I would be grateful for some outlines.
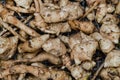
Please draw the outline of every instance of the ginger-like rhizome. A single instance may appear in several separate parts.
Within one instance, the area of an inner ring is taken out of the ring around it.
[[[120,22],[120,0],[4,0],[0,2],[0,79],[5,80],[97,80],[95,79],[104,80],[120,80]]]

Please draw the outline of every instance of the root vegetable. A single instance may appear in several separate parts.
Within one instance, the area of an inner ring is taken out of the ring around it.
[[[17,46],[18,41],[18,37],[16,36],[8,38],[0,37],[0,58],[6,60],[11,58],[15,53]]]
[[[14,25],[27,33],[32,36],[40,36],[38,33],[24,24],[15,17],[11,16],[11,14],[7,11],[9,10],[5,9],[0,3],[0,10],[1,8],[0,13],[0,17],[2,17],[4,19],[2,20],[6,22]]]
[[[51,78],[55,80],[71,80],[71,76],[70,78],[64,71],[60,71],[52,69],[49,69],[37,67],[22,65],[17,65],[15,66],[14,66],[4,71],[0,74],[0,78],[2,78],[10,74],[24,73],[30,73],[37,77],[39,77],[41,79],[47,79]],[[55,76],[56,75],[58,76]]]
[[[44,52],[41,53],[37,55],[32,58],[28,59],[14,60],[9,61],[11,60],[7,61],[2,61],[1,63],[5,68],[10,67],[13,65],[17,64],[18,63],[25,63],[29,62],[30,63],[41,62],[47,60],[53,64],[57,64],[55,65],[61,64],[61,59],[60,58],[48,53]]]
[[[99,41],[102,39],[103,39],[103,37],[100,33],[96,32],[95,32],[90,35],[90,36],[96,40]]]
[[[70,1],[67,5],[62,8],[62,10],[69,13],[67,21],[68,20],[72,20],[80,18],[83,14],[83,10],[82,9],[79,5],[79,3],[74,3],[76,2],[72,3]]]
[[[119,8],[120,4],[120,0],[1,0],[0,3],[0,80],[58,80],[88,80],[88,79],[92,80],[99,79],[99,76],[103,80],[120,80],[120,60],[119,56],[120,52],[119,47],[120,49],[120,19],[119,21],[120,15],[119,16],[120,11]]]
[[[48,7],[43,4],[41,0],[39,0],[40,2],[40,13],[43,18],[44,18],[45,22],[50,23],[54,22],[58,22],[65,21],[68,16],[68,12],[58,9],[53,9]],[[54,8],[54,7],[53,6],[53,8]],[[56,19],[56,17],[57,17],[57,18]]]
[[[20,60],[14,62],[38,62],[47,60],[54,64],[60,64],[61,62],[61,60],[57,57],[51,54],[47,53],[41,53],[36,56],[30,59]]]
[[[90,70],[94,67],[96,63],[93,61],[89,61],[91,62],[87,61],[82,63],[82,68],[86,70]]]
[[[106,14],[106,15],[101,22],[104,24],[118,24],[119,20],[113,15],[109,14]]]
[[[2,26],[4,27],[8,30],[13,34],[16,36],[18,36],[18,38],[22,41],[26,41],[26,39],[21,36],[14,31],[7,23],[3,22],[1,18],[0,19],[0,24],[4,25]]]
[[[86,21],[82,22],[84,21],[69,21],[69,23],[73,29],[76,29],[74,30],[78,29],[87,34],[89,34],[93,33],[93,32],[95,28],[94,24],[92,22]]]
[[[120,41],[119,40],[120,35],[119,37],[120,31],[119,27],[115,24],[103,24],[100,29],[100,32],[102,36],[108,38],[109,39],[116,44]]]
[[[76,44],[80,44],[82,40],[81,41],[81,37],[80,33],[77,33],[77,34],[70,36],[69,43],[68,43],[71,49],[73,49]]]
[[[115,46],[112,42],[111,40],[107,39],[103,38],[105,39],[102,39],[99,41],[100,47],[102,51],[102,52],[107,53],[108,53],[115,48]]]
[[[107,11],[107,7],[105,3],[101,3],[101,5],[100,3],[97,9],[96,16],[96,18],[98,23],[100,23],[104,16],[106,15]]]
[[[116,68],[106,68],[102,70],[100,74],[100,77],[101,75],[102,79],[109,80],[119,80],[120,78],[118,75],[119,75],[119,74]],[[112,75],[113,74],[115,75]]]
[[[82,61],[91,60],[92,57],[96,50],[98,46],[98,44],[95,40],[81,32],[81,34],[82,42],[78,44],[76,44],[72,50],[71,54],[71,58],[74,59],[74,60],[76,64],[80,64]],[[86,35],[86,39],[85,37]]]
[[[70,70],[73,77],[77,80],[77,79],[80,80],[78,79],[82,80],[86,80],[90,74],[90,73],[83,70],[82,67],[78,66],[73,66]]]
[[[59,38],[54,38],[56,39],[48,39],[42,46],[43,49],[47,52],[52,54],[56,56],[60,56],[66,54],[66,49],[65,45],[61,42]]]
[[[40,49],[41,47],[46,41],[49,37],[49,35],[42,35],[39,37],[37,37],[23,43],[22,43],[18,46],[18,50],[20,53],[29,52],[33,52]]]
[[[93,23],[91,22],[80,22],[80,30],[87,34],[93,33],[95,27]]]
[[[59,33],[70,32],[71,30],[71,29],[68,23],[66,22],[62,23],[58,23],[46,24],[44,20],[40,15],[39,13],[35,13],[34,16],[35,14],[35,21],[31,21],[31,23],[34,27],[35,26],[42,31],[46,33],[55,34],[59,35]]]
[[[120,59],[119,54],[120,56],[120,50],[113,50],[110,52],[109,53],[106,58],[105,60],[104,67],[119,67],[120,65]]]

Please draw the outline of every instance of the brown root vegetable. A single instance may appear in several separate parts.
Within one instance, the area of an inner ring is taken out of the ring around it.
[[[28,9],[33,1],[34,0],[19,0],[21,1],[17,0],[14,0],[17,5],[18,6],[25,7],[23,8]]]
[[[94,24],[91,22],[80,22],[80,30],[87,34],[93,33],[93,32],[95,28]]]
[[[2,26],[4,27],[9,31],[16,36],[18,36],[18,38],[22,41],[26,41],[26,39],[21,36],[12,29],[7,23],[3,22],[1,18],[0,19],[0,24],[4,25]]]
[[[120,80],[120,22],[120,8],[119,10],[120,4],[120,0],[0,0],[0,80],[89,80],[87,79],[94,80],[99,80],[97,79],[106,80]]]
[[[85,33],[88,34],[94,33],[93,32],[95,28],[94,24],[92,22],[88,21],[69,21],[69,23],[71,26],[71,28],[76,30],[76,29],[80,30]]]
[[[49,7],[44,5],[41,0],[39,0],[40,4],[40,13],[43,18],[44,18],[45,22],[50,23],[54,22],[58,22],[65,21],[68,16],[68,12],[66,12],[66,11],[54,8],[54,4],[51,9],[50,7],[49,9]],[[52,8],[53,8],[53,9],[52,10]],[[57,18],[56,19],[56,17],[57,17]]]
[[[89,78],[90,73],[88,71],[87,73],[84,69],[83,70],[81,66],[72,66],[70,70],[71,71],[71,75],[77,80],[87,80],[88,76]]]
[[[56,24],[51,24],[49,25],[47,30],[44,31],[48,33],[49,33],[53,32],[52,33],[59,35],[59,33],[71,32],[71,30],[70,25],[66,22],[64,23],[56,23],[58,24],[54,23]]]
[[[97,64],[93,61],[87,61],[82,63],[82,68],[86,70],[90,70]]]
[[[69,3],[65,6],[63,6],[62,10],[69,13],[67,21],[68,20],[72,20],[80,18],[83,14],[83,11],[81,7],[80,7],[78,2],[74,3],[76,2],[73,3],[71,2],[67,2]]]
[[[42,17],[39,13],[35,13],[34,12],[35,20],[33,20],[30,22],[31,26],[35,27],[35,26],[39,29],[43,28],[41,29],[46,29],[47,25]]]
[[[80,33],[76,33],[78,34],[74,34],[69,37],[61,35],[59,37],[61,40],[62,41],[67,44],[69,45],[70,49],[74,49],[72,48],[77,44],[81,43],[81,37]]]
[[[98,45],[98,43],[96,42],[91,42],[93,41],[89,42],[88,42],[75,45],[75,46],[72,51],[71,54],[71,58],[74,59],[75,63],[75,64],[79,64],[83,61],[89,60],[90,61],[91,60],[93,55],[95,52]]]
[[[70,26],[67,22],[61,23],[55,23],[49,24],[49,25],[45,23],[44,19],[41,17],[39,13],[35,13],[34,16],[35,14],[35,21],[33,21],[30,23],[34,25],[33,26],[35,25],[37,28],[46,33],[55,34],[59,35],[59,33],[70,32],[71,30]]]
[[[119,80],[120,79],[119,75],[119,71],[118,71],[120,68],[106,68],[102,70],[100,74],[100,77],[101,75],[102,79],[107,80]],[[113,74],[114,74],[114,75],[113,76]]]
[[[35,31],[27,26],[21,22],[16,18],[12,16],[8,16],[6,20],[6,22],[7,22],[14,25],[24,31],[28,34],[34,37],[37,37],[41,35],[39,34]]]
[[[106,15],[107,11],[107,7],[105,3],[100,3],[98,6],[96,14],[96,18],[98,23],[100,23],[104,16]]]
[[[89,62],[92,58],[92,57],[96,50],[98,46],[98,44],[92,37],[88,36],[81,32],[81,36],[82,42],[78,44],[75,45],[72,50],[71,54],[71,58],[74,59],[75,63],[78,64],[79,64],[83,61],[89,60]]]
[[[120,50],[113,50],[110,52],[109,53],[106,58],[105,60],[104,67],[119,67],[120,65]]]
[[[56,39],[48,39],[42,46],[43,49],[47,52],[56,56],[60,56],[66,54],[66,49],[65,45],[61,42],[59,38],[54,38]]]
[[[70,35],[69,43],[68,43],[71,49],[73,49],[76,44],[80,44],[82,40],[81,41],[81,37],[80,33],[76,33],[78,34],[75,34],[71,36]]]
[[[59,57],[57,57],[51,54],[47,53],[42,53],[38,54],[38,55],[34,57],[29,60],[30,59],[26,60],[21,60],[19,61],[19,60],[15,62],[22,62],[23,61],[24,62],[28,62],[26,61],[31,62],[38,62],[47,60],[54,64],[60,64],[61,63],[61,59],[60,61]]]
[[[89,35],[97,41],[101,41],[99,40],[103,39],[103,37],[100,33],[96,32],[92,33],[91,35]]]
[[[101,22],[104,24],[118,24],[119,22],[119,20],[114,16],[116,15],[107,14],[106,15]]]
[[[62,60],[63,66],[64,66],[68,69],[72,68],[71,67],[71,60],[69,55],[64,55],[62,56]]]
[[[115,24],[103,24],[100,29],[100,32],[102,36],[108,38],[109,39],[116,44],[119,42],[120,32],[120,31],[119,27]]]
[[[7,61],[2,61],[1,64],[6,67],[12,66],[13,65],[17,63],[24,63],[22,62],[26,63],[28,62],[31,63],[39,62],[46,61],[47,60],[53,64],[57,64],[55,65],[61,64],[61,59],[60,58],[48,53],[44,52],[41,53],[31,58],[27,59],[15,60],[13,60],[9,61],[11,60]]]
[[[4,70],[0,75],[0,79],[1,78],[5,77],[10,74],[25,73],[29,73],[37,77],[38,77],[43,80],[46,79],[52,78],[54,80],[71,80],[71,77],[67,75],[64,71],[60,71],[52,69],[49,69],[32,66],[20,65],[16,65],[12,67],[7,69],[8,70]],[[56,75],[58,76],[55,76]]]
[[[18,38],[19,37],[16,36],[8,38],[0,37],[0,57],[1,59],[5,59],[5,60],[9,59],[14,55],[17,48]]]
[[[100,48],[102,52],[107,54],[108,53],[115,48],[115,46],[111,40],[104,38],[99,41]]]
[[[42,35],[39,37],[37,37],[23,43],[22,43],[18,46],[18,50],[20,53],[29,52],[33,52],[40,49],[42,45],[46,42],[49,37],[49,35]]]
[[[4,22],[10,23],[11,24],[19,28],[24,31],[28,34],[35,37],[36,36],[40,36],[38,33],[24,24],[15,17],[11,15],[11,12],[10,14],[6,8],[4,8],[0,3],[0,10],[1,8],[0,13],[0,17],[2,17]]]

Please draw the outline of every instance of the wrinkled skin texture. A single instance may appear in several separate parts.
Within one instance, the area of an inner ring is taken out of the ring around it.
[[[80,61],[91,60],[93,55],[95,52],[97,48],[98,44],[95,40],[88,36],[82,33],[81,32],[82,43],[78,44],[76,44],[72,50],[71,54],[71,58],[74,59],[74,60],[76,64],[80,64],[82,62]],[[84,37],[83,39],[83,36],[86,36],[86,38]]]
[[[59,71],[52,69],[43,68],[41,67],[42,68],[33,66],[19,65],[15,65],[17,66],[14,66],[4,71],[0,76],[0,78],[4,77],[10,74],[23,73],[30,73],[35,76],[41,78],[39,79],[45,80],[49,78],[52,78],[54,80],[71,80],[71,76],[70,78],[64,71]],[[58,76],[55,76],[56,75]]]
[[[108,53],[115,48],[115,46],[111,40],[104,38],[99,41],[100,47],[102,51],[102,52],[107,53]]]
[[[18,37],[16,36],[14,37],[7,38],[1,37],[0,38],[0,58],[2,59],[6,59],[4,60],[11,58],[15,53],[17,46],[18,41]]]
[[[119,41],[120,34],[120,30],[118,26],[115,24],[103,24],[100,29],[100,32],[102,36],[108,38],[109,39],[113,42],[117,44]]]
[[[101,71],[100,76],[103,78],[101,79],[108,80],[119,80],[120,78],[119,76],[120,72],[120,68],[119,67],[117,68],[105,68]],[[113,76],[113,74],[114,74],[114,75]]]
[[[74,3],[68,2],[68,3],[67,5],[65,1],[65,5],[61,7],[56,8],[52,7],[49,7],[45,6],[41,1],[41,9],[40,13],[43,18],[44,18],[45,22],[50,23],[55,22],[59,22],[63,21],[76,19],[82,16],[83,14],[83,12],[81,8],[78,3]]]
[[[85,79],[86,80],[90,74],[90,73],[85,71],[81,66],[72,66],[72,68],[70,70],[73,77],[77,80],[77,79],[80,80],[78,79],[83,80]]]
[[[20,53],[29,52],[34,52],[39,49],[40,49],[42,45],[46,42],[49,37],[49,35],[42,35],[42,36],[34,38],[30,40],[20,44],[18,47],[18,49]]]
[[[73,20],[78,18],[82,16],[83,14],[83,12],[81,8],[78,3],[68,3],[67,5],[62,8],[62,10],[68,12],[69,13],[68,20]]]
[[[101,5],[100,3],[97,9],[96,16],[96,18],[98,22],[99,24],[103,18],[106,14],[107,12],[107,8],[105,3],[101,3]]]
[[[119,59],[120,61],[120,55],[119,57],[120,53],[120,50],[112,50],[107,56],[105,60],[104,67],[119,67],[120,63]]]
[[[52,80],[50,79],[57,80],[87,80],[92,77],[93,78],[89,80],[96,80],[99,78],[96,76],[101,76],[102,80],[120,80],[120,60],[119,56],[120,50],[119,51],[120,45],[120,33],[119,22],[120,24],[119,15],[119,7],[120,1],[118,0],[60,0],[6,0],[6,2],[2,4],[0,0],[0,79],[5,80]],[[103,65],[98,65],[101,64]]]
[[[119,58],[120,54],[120,50],[111,50],[113,51],[109,52],[106,58],[104,63],[104,67],[101,72],[100,75],[103,79],[108,80],[119,80],[120,78],[119,76],[120,72],[120,56]],[[114,74],[114,75],[113,76],[113,74]]]
[[[64,54],[66,54],[66,49],[65,45],[61,42],[59,38],[54,38],[56,39],[50,39],[43,44],[42,47],[45,51],[50,53],[56,56],[60,56]]]
[[[69,23],[72,29],[77,30],[79,30],[87,34],[89,34],[93,33],[93,32],[95,28],[94,24],[90,21],[79,21],[75,20],[73,21],[69,21]]]
[[[68,16],[68,12],[58,9],[60,8],[57,9],[53,7],[54,8],[50,8],[46,6],[41,2],[41,6],[40,13],[43,18],[44,18],[45,22],[49,23],[56,22],[65,21],[66,20]],[[56,17],[57,17],[57,18],[56,19]]]

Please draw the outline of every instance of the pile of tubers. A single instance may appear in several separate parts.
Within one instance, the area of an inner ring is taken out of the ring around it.
[[[1,0],[0,3],[0,80],[120,80],[120,0],[5,0]],[[99,65],[98,62],[100,62],[100,59],[103,59]],[[96,70],[94,69],[98,66]]]

